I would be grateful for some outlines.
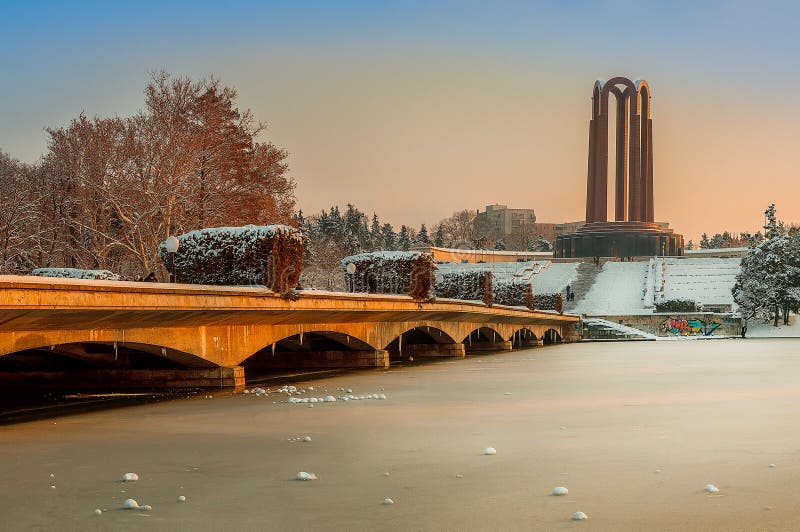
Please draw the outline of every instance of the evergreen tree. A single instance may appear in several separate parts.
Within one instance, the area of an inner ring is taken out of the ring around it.
[[[692,240],[689,240],[685,247],[686,250],[692,250],[694,249],[694,245]]]
[[[744,319],[771,319],[777,328],[779,316],[783,316],[784,325],[788,323],[789,313],[800,307],[800,240],[785,234],[783,223],[776,220],[774,205],[770,205],[765,214],[766,219],[764,228],[767,238],[749,249],[747,255],[742,259],[741,268],[732,291],[734,299],[739,307]]]
[[[494,244],[493,250],[499,250],[497,251],[506,250],[505,245],[502,239],[498,239]]]
[[[700,245],[700,249],[710,249],[710,242],[707,234],[703,233],[701,237]]]
[[[422,224],[420,228],[418,235],[417,233],[416,243],[422,245],[430,245],[430,240],[427,229],[425,224]]]
[[[382,226],[381,233],[383,244],[383,250],[395,250],[396,243],[395,242],[395,234],[392,225],[387,223]]]
[[[383,239],[381,226],[377,216],[374,212],[373,215],[370,229],[370,233],[371,249],[375,251],[383,249]]]
[[[444,234],[444,230],[442,225],[440,224],[436,229],[434,236],[434,245],[437,247],[444,247],[445,245]]]
[[[411,241],[408,229],[405,225],[402,225],[400,230],[398,234],[397,245],[398,249],[402,251],[409,251],[411,246]]]

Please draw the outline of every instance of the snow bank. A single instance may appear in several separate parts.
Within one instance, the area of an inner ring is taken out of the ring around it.
[[[120,276],[107,270],[91,270],[71,268],[37,268],[32,271],[30,275],[42,277],[99,280],[120,281]]]

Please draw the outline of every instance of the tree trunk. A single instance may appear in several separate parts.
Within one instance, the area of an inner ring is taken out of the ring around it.
[[[779,306],[776,304],[774,308],[774,327],[778,327],[778,322]]]

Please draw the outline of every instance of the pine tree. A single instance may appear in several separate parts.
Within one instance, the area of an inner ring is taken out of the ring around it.
[[[381,233],[383,244],[383,250],[395,250],[396,243],[395,242],[395,234],[392,225],[387,223],[382,226]]]
[[[416,243],[422,245],[430,245],[430,240],[427,229],[425,224],[422,224],[420,228],[418,235],[417,233]]]
[[[701,237],[700,246],[701,249],[710,249],[710,242],[707,234],[703,233]]]
[[[440,224],[436,230],[434,236],[434,245],[438,247],[444,247],[445,243],[444,228]]]
[[[370,233],[371,249],[375,251],[383,249],[383,239],[381,226],[378,218],[377,214],[373,213],[373,215],[370,229]]]
[[[403,224],[398,234],[397,247],[402,251],[409,251],[411,246],[411,240],[409,234],[408,228]]]
[[[506,250],[505,245],[502,239],[498,239],[494,244],[493,250],[499,250],[497,251]]]
[[[692,240],[689,240],[685,247],[686,250],[692,250],[694,249],[694,245]]]

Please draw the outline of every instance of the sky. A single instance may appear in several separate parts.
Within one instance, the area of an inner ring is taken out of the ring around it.
[[[287,150],[299,207],[308,214],[333,205],[353,204],[394,224],[431,224],[460,209],[481,209],[492,202],[533,209],[541,223],[584,219],[590,101],[594,80],[618,76],[647,79],[653,92],[655,216],[696,242],[701,232],[759,230],[767,204],[776,202],[779,219],[800,223],[800,101],[797,97],[800,3],[788,1],[559,1],[535,2],[433,1],[155,2],[45,2],[0,0],[0,149],[26,162],[35,162],[47,148],[46,128],[63,126],[80,113],[99,116],[130,115],[143,107],[143,90],[153,71],[197,78],[213,75],[239,90],[238,104],[269,125],[262,137]]]

